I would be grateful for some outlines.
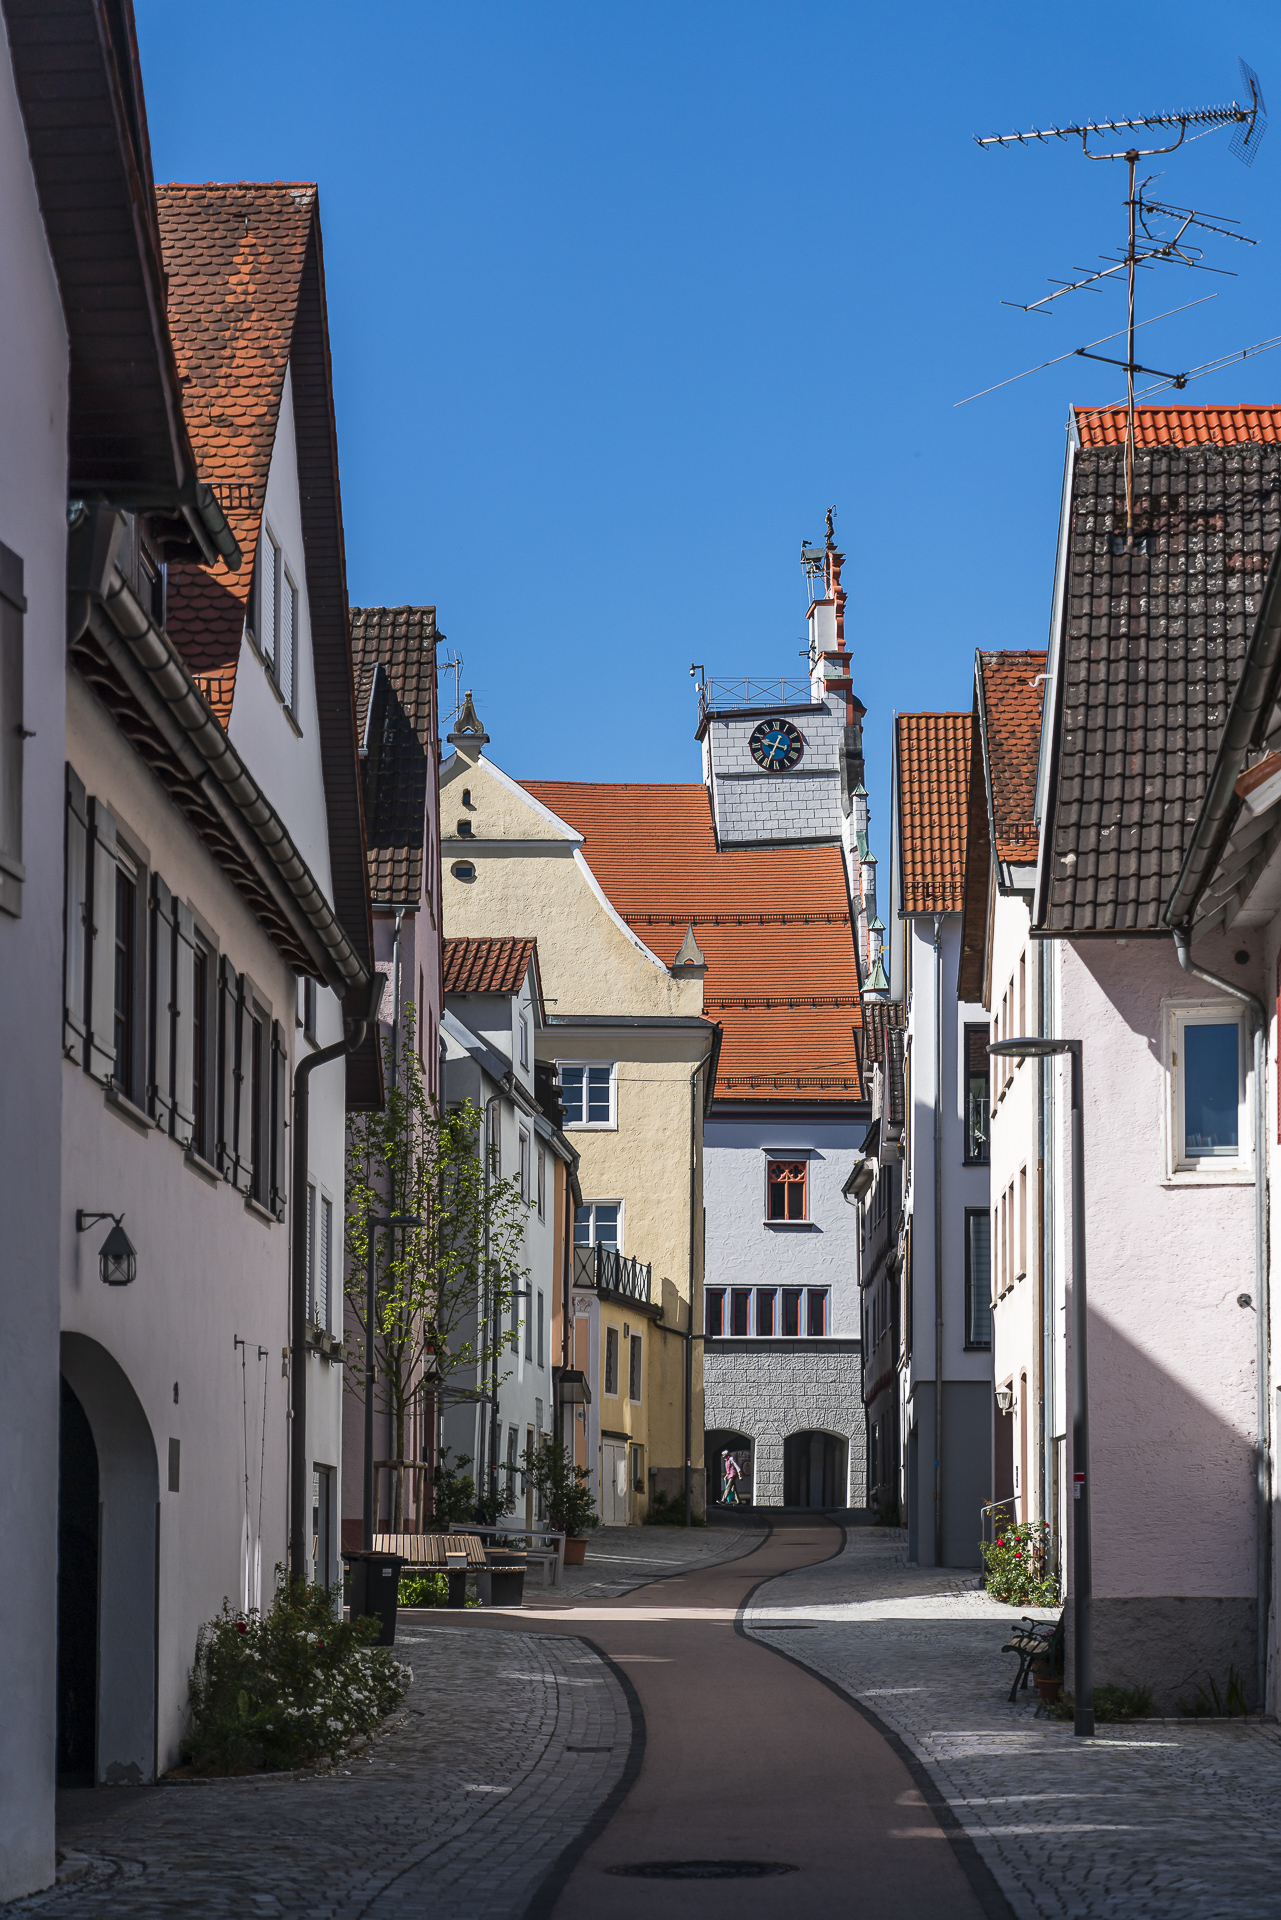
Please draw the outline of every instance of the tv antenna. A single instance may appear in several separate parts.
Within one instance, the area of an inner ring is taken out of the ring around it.
[[[1230,151],[1247,166],[1252,165],[1266,126],[1266,109],[1257,73],[1243,60],[1237,61],[1249,101],[1164,114],[1048,127],[1006,135],[974,136],[980,149],[1080,139],[1083,155],[1093,161],[1124,161],[1128,168],[1128,238],[1121,257],[1102,255],[1106,265],[1070,282],[1056,284],[1055,291],[1032,303],[1006,302],[1028,313],[1045,312],[1065,294],[1099,290],[1101,284],[1124,274],[1127,294],[1126,357],[1123,361],[1091,351],[1117,335],[1105,336],[1074,354],[1124,369],[1127,378],[1125,463],[1126,549],[1132,547],[1135,437],[1134,376],[1138,372],[1181,391],[1190,376],[1142,366],[1135,359],[1136,324],[1135,305],[1136,271],[1165,263],[1223,274],[1229,270],[1209,266],[1203,259],[1199,235],[1206,233],[1252,245],[1257,244],[1236,230],[1235,220],[1147,197],[1151,179],[1135,185],[1139,160],[1173,153],[1190,137],[1196,139],[1227,125],[1233,128]],[[1175,136],[1145,149],[1132,144],[1107,148],[1106,143],[1117,136],[1146,132]],[[1173,231],[1159,231],[1173,222]]]
[[[454,704],[449,717],[452,726],[461,710],[460,680],[464,662],[461,655],[454,649],[437,655],[437,671],[438,681],[446,674],[453,672],[455,680]],[[445,635],[440,635],[439,639],[444,639]]]

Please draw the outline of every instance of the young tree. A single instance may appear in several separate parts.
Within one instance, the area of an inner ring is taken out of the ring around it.
[[[391,1417],[393,1452],[391,1530],[404,1530],[407,1427],[426,1372],[435,1367],[443,1379],[470,1374],[478,1392],[508,1342],[500,1328],[526,1272],[519,1263],[528,1211],[516,1180],[499,1178],[482,1140],[483,1114],[472,1102],[441,1113],[428,1094],[415,1047],[413,1007],[406,1009],[398,1054],[389,1038],[383,1045],[388,1095],[383,1111],[353,1116],[349,1126],[346,1213],[347,1274],[344,1292],[360,1332],[346,1369],[348,1389],[363,1401],[371,1343],[377,1407]],[[375,1277],[375,1313],[372,1331],[366,1324],[371,1218]]]

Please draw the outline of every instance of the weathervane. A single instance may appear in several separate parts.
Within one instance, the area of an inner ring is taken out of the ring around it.
[[[1118,120],[1057,126],[1006,135],[974,136],[980,149],[1080,138],[1084,157],[1094,161],[1124,161],[1128,168],[1128,239],[1120,257],[1101,255],[1107,264],[1071,282],[1055,283],[1055,291],[1032,303],[1005,302],[1029,313],[1045,312],[1054,301],[1070,293],[1098,289],[1100,283],[1124,274],[1127,288],[1127,327],[1056,358],[1083,357],[1123,369],[1127,377],[1125,466],[1127,551],[1132,544],[1135,435],[1135,373],[1151,374],[1162,387],[1184,388],[1190,378],[1277,344],[1276,339],[1186,372],[1171,373],[1141,365],[1135,359],[1135,329],[1202,303],[1198,300],[1143,321],[1135,321],[1136,272],[1160,264],[1179,264],[1196,270],[1224,273],[1229,270],[1207,265],[1197,235],[1205,233],[1254,245],[1227,216],[1209,216],[1194,208],[1177,206],[1146,196],[1150,180],[1135,186],[1139,160],[1175,152],[1190,135],[1195,139],[1224,126],[1232,126],[1231,152],[1247,166],[1252,165],[1266,126],[1266,110],[1257,74],[1243,60],[1238,62],[1250,102]],[[1161,145],[1094,150],[1090,143],[1139,130],[1173,132],[1177,136]],[[1127,342],[1125,361],[1102,355],[1092,349],[1119,337],[1123,331]],[[1173,221],[1173,233],[1156,230]],[[1057,363],[1051,359],[1029,373]]]

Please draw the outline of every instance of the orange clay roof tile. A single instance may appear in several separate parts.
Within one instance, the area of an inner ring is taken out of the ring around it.
[[[532,962],[536,962],[537,946],[533,938],[456,938],[443,941],[444,993],[449,994],[477,993],[486,994],[513,994],[518,992]]]
[[[896,774],[901,844],[902,912],[910,914],[961,910],[963,904],[967,796],[971,721],[969,713],[922,713],[899,715],[896,720]]]
[[[1139,450],[1160,447],[1226,446],[1249,442],[1281,442],[1281,406],[1236,405],[1228,407],[1135,407],[1135,442]],[[1076,424],[1083,448],[1124,446],[1127,429],[1126,408],[1116,406],[1102,409],[1074,408]]]
[[[167,630],[224,725],[229,717],[284,380],[289,360],[304,260],[316,207],[316,187],[310,183],[207,183],[156,188],[168,292],[168,317],[183,388],[185,417],[203,478],[214,487],[242,551],[242,566],[235,574],[180,563],[168,569]]]
[[[1001,860],[1028,865],[1037,859],[1038,840],[1034,814],[1047,655],[1043,650],[978,654],[997,854]]]
[[[716,849],[708,794],[701,784],[660,785],[524,782],[526,790],[584,836],[583,855],[612,905],[639,939],[670,966],[691,923],[706,964],[704,1013],[724,1027],[716,1094],[727,1100],[851,1101],[861,1097],[854,1034],[860,1024],[859,991],[843,864],[839,848]]]

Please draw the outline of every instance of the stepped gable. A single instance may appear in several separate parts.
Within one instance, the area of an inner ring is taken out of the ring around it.
[[[842,856],[837,847],[717,849],[707,791],[701,784],[611,784],[529,781],[523,788],[584,836],[583,855],[608,899],[636,936],[670,967],[691,925],[705,960],[704,1009],[708,1019],[722,1023],[724,1035],[715,1093],[720,1100],[850,1102],[863,1098],[853,1035],[860,1024],[859,989]]]

